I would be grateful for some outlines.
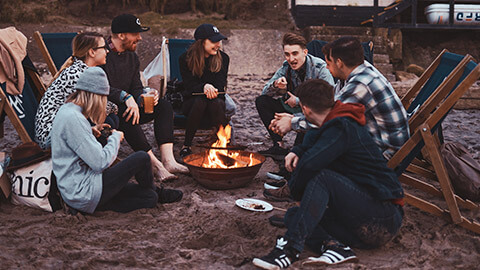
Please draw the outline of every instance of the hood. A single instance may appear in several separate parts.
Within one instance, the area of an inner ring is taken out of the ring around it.
[[[344,103],[339,100],[335,102],[334,106],[325,119],[322,124],[322,125],[331,120],[340,117],[348,117],[354,120],[362,126],[366,124],[365,111],[365,106],[359,103]]]

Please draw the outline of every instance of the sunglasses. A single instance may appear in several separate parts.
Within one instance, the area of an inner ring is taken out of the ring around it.
[[[94,50],[103,49],[108,52],[109,50],[107,45],[104,45],[104,46],[91,48]]]

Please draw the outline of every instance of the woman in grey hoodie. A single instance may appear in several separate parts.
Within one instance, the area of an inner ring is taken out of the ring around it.
[[[114,130],[107,140],[107,144],[103,147],[95,137],[100,135],[106,115],[105,109],[110,88],[105,72],[100,67],[92,67],[85,70],[80,76],[75,87],[77,91],[68,98],[66,104],[62,105],[57,114],[53,123],[51,134],[53,171],[56,177],[61,195],[66,204],[77,210],[88,213],[92,213],[97,210],[111,210],[119,212],[127,212],[142,208],[151,208],[156,206],[157,202],[164,203],[175,202],[181,200],[183,193],[177,190],[168,190],[154,186],[150,159],[149,155],[143,151],[135,152],[122,161],[111,167],[117,156],[121,140],[123,139],[123,132]],[[128,183],[129,179],[134,176],[138,184]],[[92,128],[88,119],[97,125]]]

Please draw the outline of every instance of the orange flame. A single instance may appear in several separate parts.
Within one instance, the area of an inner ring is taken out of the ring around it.
[[[253,155],[251,153],[249,162],[245,162],[240,160],[238,151],[230,151],[226,149],[231,137],[231,126],[227,125],[224,129],[223,125],[219,127],[219,131],[217,133],[218,140],[212,144],[212,148],[225,148],[223,149],[210,149],[207,158],[207,162],[202,163],[202,167],[209,168],[235,168],[253,166],[254,162]],[[231,158],[235,160],[234,164],[229,166],[222,161],[221,155]]]

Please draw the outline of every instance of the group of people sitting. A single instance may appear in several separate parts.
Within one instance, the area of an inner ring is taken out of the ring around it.
[[[264,269],[277,269],[287,267],[297,260],[306,245],[320,256],[308,258],[307,263],[335,264],[357,259],[350,247],[371,248],[377,247],[391,240],[399,230],[403,216],[403,191],[395,173],[387,167],[387,159],[410,137],[406,112],[391,85],[379,71],[365,60],[360,42],[356,38],[344,37],[323,46],[324,60],[308,53],[305,39],[300,35],[289,33],[283,36],[283,50],[286,60],[269,81],[256,101],[256,109],[273,142],[272,148],[259,152],[282,161],[288,175],[281,188],[264,190],[267,198],[281,200],[285,198],[300,202],[298,207],[290,208],[286,215],[271,223],[288,228],[286,234],[278,238],[275,248],[267,256],[253,259],[253,264]],[[173,112],[171,104],[161,98],[155,89],[144,91],[140,78],[139,59],[135,51],[142,32],[148,31],[134,15],[124,14],[112,19],[111,36],[105,40],[100,34],[92,32],[79,33],[73,40],[73,54],[55,77],[41,101],[35,120],[36,141],[44,148],[51,148],[54,173],[63,199],[70,207],[86,213],[102,210],[126,212],[141,208],[152,208],[158,203],[176,202],[182,199],[183,192],[155,185],[155,178],[162,182],[176,177],[174,173],[188,173],[188,169],[175,160],[173,150]],[[182,110],[188,119],[184,144],[179,154],[183,157],[193,153],[190,148],[201,119],[208,118],[213,126],[225,125],[229,122],[225,109],[225,94],[229,62],[229,56],[220,49],[222,40],[226,39],[214,25],[202,24],[194,32],[195,43],[178,59],[186,93]],[[155,138],[159,147],[160,159],[155,156],[140,125],[153,121]],[[135,152],[123,160],[115,162],[123,137]],[[292,149],[285,148],[282,137],[292,129],[298,132]],[[146,94],[154,96],[154,113],[146,113],[144,98]],[[134,176],[138,184],[129,183],[129,179]]]
[[[256,101],[257,110],[273,141],[272,147],[259,153],[284,161],[286,174],[282,175],[287,179],[280,184],[264,191],[264,197],[277,201],[298,201],[300,206],[290,208],[284,216],[272,216],[269,220],[272,225],[287,228],[287,232],[278,238],[275,247],[268,255],[254,259],[252,264],[265,269],[278,269],[287,267],[297,260],[306,245],[320,256],[308,258],[303,264],[335,264],[358,260],[351,247],[366,248],[376,248],[391,240],[399,230],[403,217],[403,190],[394,171],[387,167],[387,159],[409,139],[409,132],[407,114],[400,100],[391,85],[379,71],[364,59],[364,52],[358,39],[351,37],[343,37],[327,44],[322,49],[325,60],[309,55],[306,46],[306,41],[301,35],[285,34],[283,40],[283,48],[286,60],[266,85]],[[289,150],[283,147],[282,137],[292,129],[298,132],[293,148]]]

